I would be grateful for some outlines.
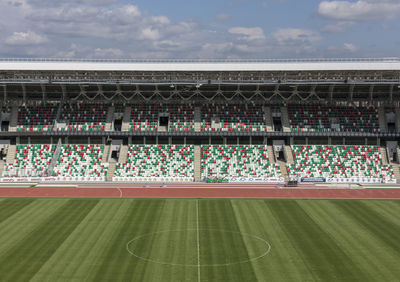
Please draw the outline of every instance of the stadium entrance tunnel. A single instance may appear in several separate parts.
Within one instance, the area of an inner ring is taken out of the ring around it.
[[[168,230],[145,234],[138,236],[127,242],[126,247],[127,251],[133,256],[143,261],[167,265],[178,266],[207,267],[232,265],[252,262],[266,257],[271,250],[271,245],[264,239],[255,235],[234,231],[214,229],[187,229],[185,230]]]

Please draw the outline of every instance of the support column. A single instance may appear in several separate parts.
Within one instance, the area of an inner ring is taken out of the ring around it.
[[[250,145],[254,144],[252,142],[252,137],[251,135],[249,139]]]
[[[143,139],[143,144],[146,145],[146,136],[144,136]]]
[[[240,145],[240,141],[238,136],[237,138],[237,143],[238,147]]]

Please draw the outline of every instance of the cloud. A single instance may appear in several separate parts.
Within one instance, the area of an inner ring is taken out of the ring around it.
[[[15,32],[10,36],[5,39],[5,43],[9,45],[36,45],[44,43],[48,41],[48,39],[44,36],[34,33],[36,32],[29,31],[27,32]]]
[[[352,43],[344,43],[343,45],[339,46],[329,46],[327,49],[328,53],[333,56],[344,56],[358,52],[360,49],[360,48]]]
[[[352,22],[340,21],[330,24],[329,24],[321,28],[321,32],[332,33],[341,33],[346,31],[350,26],[354,25],[354,23]]]
[[[218,14],[216,15],[216,19],[219,21],[226,21],[230,19],[231,17],[231,15],[223,13]]]
[[[318,34],[310,30],[293,28],[286,28],[284,29],[279,29],[272,34],[272,37],[279,43],[283,45],[305,43],[309,44],[320,40],[321,38]]]
[[[319,15],[325,18],[344,21],[366,21],[373,20],[392,19],[396,17],[400,14],[400,2],[397,0],[358,0],[357,2],[343,1],[323,1],[319,4],[318,11]]]
[[[229,33],[233,34],[244,35],[240,37],[239,38],[239,39],[247,41],[257,40],[261,40],[265,39],[265,36],[263,31],[262,28],[258,27],[251,28],[239,27],[233,27],[228,30]]]

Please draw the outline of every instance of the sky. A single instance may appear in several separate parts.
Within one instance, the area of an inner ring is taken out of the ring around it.
[[[345,1],[317,0],[232,0],[228,1],[216,0],[133,0],[0,0],[0,58],[20,58],[24,57],[45,58],[132,59],[245,59],[294,58],[353,58],[400,57],[400,0],[349,0]]]

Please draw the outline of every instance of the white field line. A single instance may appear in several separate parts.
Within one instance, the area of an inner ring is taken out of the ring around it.
[[[200,282],[201,280],[200,262],[200,248],[199,231],[199,209],[198,200],[196,200],[196,207],[197,213],[196,211],[197,219],[197,244],[198,262],[198,281]]]
[[[120,194],[120,198],[122,198],[122,194],[123,194],[121,189],[119,187],[115,187],[119,190]]]

